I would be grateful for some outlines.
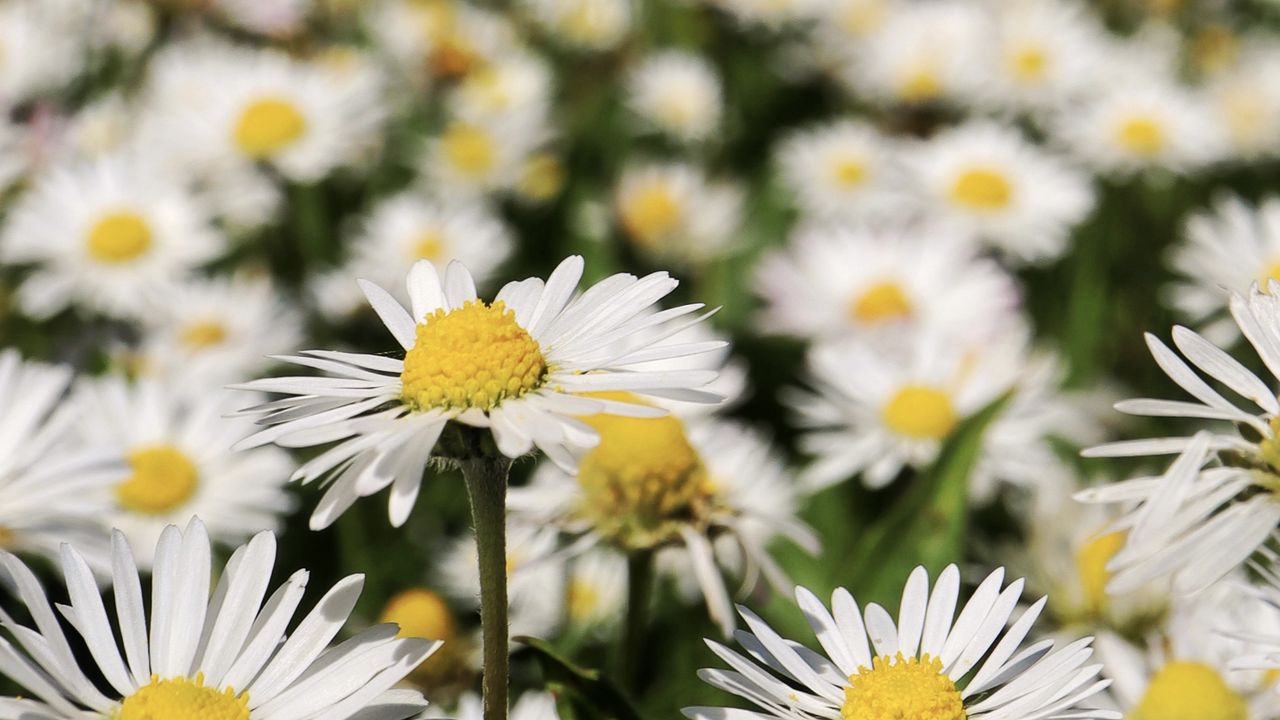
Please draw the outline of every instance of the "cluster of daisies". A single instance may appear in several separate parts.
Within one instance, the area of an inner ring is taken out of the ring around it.
[[[1169,254],[1150,263],[1176,278],[1155,298],[1188,325],[1146,336],[1156,366],[1184,395],[1115,403],[1169,436],[1121,438],[1104,406],[1117,391],[1068,385],[1070,365],[1026,302],[1030,284],[1073,255],[1078,234],[1115,198],[1257,171],[1280,158],[1280,37],[1226,4],[1052,0],[520,0],[501,8],[459,0],[0,0],[0,720],[401,720],[425,715],[494,720],[480,700],[482,538],[448,507],[480,471],[513,472],[504,502],[511,652],[533,635],[608,671],[633,700],[701,720],[1112,720],[1266,720],[1280,716],[1280,202],[1222,194],[1190,212]],[[962,514],[1010,525],[1017,543],[978,532],[941,567],[902,567],[896,615],[855,587],[797,588],[796,567],[847,562],[823,551],[830,509],[853,498],[882,509],[911,494],[956,447],[971,453]],[[702,707],[699,692],[657,687],[667,646],[710,634],[698,678],[753,707]],[[515,720],[553,720],[603,711],[569,686],[544,687],[521,665]],[[331,531],[343,551],[318,571],[338,579],[305,612],[306,569],[272,585],[278,559],[306,553]],[[794,378],[757,352],[748,361],[735,341],[804,357]],[[1118,483],[1087,475],[1081,467],[1142,472]],[[393,536],[406,558],[369,544]],[[783,637],[800,617],[813,637]],[[1078,455],[1132,459],[1083,466]],[[675,623],[690,633],[648,638]]]

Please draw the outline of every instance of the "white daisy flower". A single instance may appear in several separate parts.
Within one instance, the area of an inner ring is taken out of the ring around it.
[[[737,185],[709,180],[699,167],[684,163],[634,165],[624,170],[614,192],[614,203],[618,221],[627,237],[638,250],[655,258],[684,263],[704,262],[726,251],[742,219],[744,198],[742,190]]]
[[[846,43],[850,39],[861,39],[870,36],[880,28],[889,16],[897,0],[826,0],[814,7],[815,23],[813,31],[819,34],[819,41],[825,44],[833,44],[842,41]]]
[[[35,317],[47,317],[74,303],[94,312],[127,318],[141,318],[174,282],[225,251],[226,239],[213,230],[203,207],[183,189],[181,180],[131,158],[115,157],[93,163],[55,169],[46,174],[16,203],[0,237],[0,262],[38,264],[19,290],[17,299],[23,311]]]
[[[318,308],[329,318],[348,317],[365,304],[363,294],[350,277],[360,277],[390,289],[394,297],[403,304],[409,299],[403,287],[403,268],[419,260],[429,260],[441,267],[457,259],[470,270],[479,285],[485,286],[494,275],[494,271],[511,253],[514,239],[503,221],[485,204],[461,198],[434,199],[418,191],[407,191],[380,202],[361,225],[350,245],[350,258],[346,266],[318,278],[312,283],[311,292]]]
[[[630,72],[627,84],[627,105],[648,125],[683,142],[696,142],[706,140],[716,132],[720,123],[723,101],[720,81],[710,63],[701,56],[693,53],[672,50],[653,54],[641,60]]]
[[[782,720],[926,718],[933,720],[1047,720],[1051,718],[1120,719],[1120,713],[1082,708],[1082,704],[1110,683],[1097,679],[1101,665],[1086,665],[1092,652],[1089,637],[1055,649],[1054,640],[1043,640],[1021,647],[1048,599],[1043,597],[1012,620],[1024,583],[1018,578],[1002,590],[1004,569],[989,574],[955,617],[960,585],[959,570],[952,564],[942,571],[931,593],[926,569],[918,566],[907,581],[896,626],[887,609],[870,602],[861,615],[856,599],[844,588],[834,590],[830,612],[814,594],[801,586],[795,589],[796,600],[825,652],[819,653],[782,637],[746,607],[738,607],[750,631],[736,635],[747,656],[708,639],[709,648],[732,669],[702,669],[698,676],[716,688],[749,700],[764,712],[707,707],[687,707],[683,713],[693,720],[723,720],[729,718],[778,718]]]
[[[511,121],[532,123],[536,126],[547,123],[553,91],[554,77],[546,62],[540,56],[524,50],[513,50],[468,73],[448,95],[448,107],[452,116],[462,121],[476,123]]]
[[[584,263],[578,256],[563,261],[546,282],[533,278],[505,285],[491,305],[477,298],[473,278],[461,263],[452,262],[442,279],[430,261],[418,261],[407,277],[412,315],[376,284],[361,282],[369,301],[405,352],[405,359],[315,350],[287,358],[291,362],[327,372],[329,377],[270,378],[247,383],[243,388],[284,394],[290,397],[250,409],[266,427],[241,443],[244,448],[275,442],[294,448],[341,441],[337,446],[306,463],[293,476],[304,483],[324,478],[330,486],[311,520],[314,528],[324,528],[354,501],[391,485],[390,518],[397,527],[406,520],[416,498],[423,471],[446,425],[453,421],[490,433],[500,453],[517,458],[536,447],[568,470],[575,466],[574,453],[595,445],[597,435],[574,416],[605,412],[649,416],[655,411],[642,405],[581,397],[582,392],[629,391],[695,401],[717,401],[719,396],[695,390],[715,379],[715,371],[644,372],[632,370],[633,364],[715,350],[720,344],[685,345],[657,342],[647,335],[641,344],[638,334],[669,323],[668,335],[704,318],[689,316],[703,306],[692,304],[649,315],[644,311],[673,290],[678,283],[663,272],[644,277],[616,274],[577,294]]]
[[[397,682],[439,646],[423,640],[397,639],[395,626],[377,626],[329,648],[356,604],[364,579],[358,574],[339,581],[300,622],[291,636],[285,634],[306,589],[308,572],[297,571],[263,604],[276,556],[276,538],[263,531],[234,553],[210,595],[212,557],[208,537],[199,519],[193,519],[184,532],[170,525],[156,547],[149,622],[141,582],[129,544],[119,532],[112,537],[112,583],[117,601],[114,623],[82,554],[66,544],[59,555],[70,602],[58,605],[67,621],[88,647],[95,667],[87,674],[74,655],[68,636],[35,575],[12,555],[0,552],[0,561],[35,627],[21,626],[3,612],[8,639],[0,637],[0,672],[26,689],[26,697],[0,698],[0,711],[12,716],[60,720],[106,717],[130,720],[158,717],[241,720],[314,720],[358,717],[373,720],[405,720],[421,713],[427,703],[418,692],[394,689]],[[89,676],[105,678],[104,691]]]
[[[268,278],[241,274],[233,277],[191,281],[178,287],[146,316],[144,337],[137,351],[143,374],[182,379],[200,387],[217,387],[228,383],[247,380],[264,370],[269,361],[267,355],[295,352],[303,341],[302,320],[295,310],[284,303]]]
[[[507,16],[474,5],[453,0],[436,0],[428,3],[415,0],[384,0],[374,5],[371,15],[370,28],[378,48],[388,53],[402,71],[401,76],[408,82],[458,78],[484,66],[517,45],[516,33]]]
[[[519,185],[526,160],[547,138],[548,128],[540,118],[527,115],[513,115],[479,121],[455,120],[448,123],[439,134],[429,142],[422,164],[423,173],[437,192],[452,197],[465,197],[510,190]]]
[[[69,163],[86,159],[102,159],[129,150],[130,143],[137,141],[135,128],[138,121],[136,107],[119,93],[111,93],[93,102],[66,119],[65,126],[59,129],[54,154],[60,162]]]
[[[120,530],[141,548],[136,559],[145,570],[152,566],[151,548],[168,525],[187,522],[193,515],[202,518],[216,541],[230,545],[241,542],[260,529],[278,530],[281,519],[294,505],[284,488],[294,464],[286,453],[276,448],[261,448],[248,453],[234,453],[230,446],[254,428],[250,419],[229,416],[244,398],[227,391],[202,392],[147,379],[131,385],[118,376],[83,381],[77,389],[76,401],[82,409],[78,428],[82,437],[93,446],[109,447],[125,460],[125,468],[116,475],[108,524]]]
[[[846,222],[887,217],[905,211],[908,197],[897,161],[895,142],[870,125],[856,120],[844,119],[793,133],[781,141],[776,154],[781,176],[801,210],[817,219]]]
[[[1222,129],[1230,156],[1248,162],[1274,158],[1280,151],[1280,88],[1274,80],[1280,73],[1280,49],[1271,44],[1247,48],[1233,67],[1212,77],[1206,87],[1207,98]]]
[[[884,102],[915,104],[952,100],[965,96],[980,80],[980,52],[989,37],[985,16],[978,4],[957,0],[938,0],[925,3],[895,3],[881,26],[868,37],[841,74],[846,84],[854,93],[867,93]]]
[[[1074,155],[1093,168],[1109,174],[1123,176],[1152,169],[1180,172],[1192,171],[1218,159],[1223,143],[1221,131],[1207,104],[1191,91],[1176,85],[1171,79],[1155,73],[1140,79],[1118,79],[1106,85],[1085,101],[1073,105],[1057,115],[1052,127],[1058,137]]]
[[[510,616],[509,621],[509,637],[525,635],[543,637],[551,636],[561,624],[566,589],[563,563],[550,559],[557,546],[557,531],[553,528],[535,526],[510,517],[507,524],[508,538],[506,556]],[[438,570],[443,590],[469,609],[474,610],[480,607],[480,582],[476,541],[473,535],[456,538],[440,558]]]
[[[866,337],[918,331],[946,335],[964,343],[986,339],[1015,321],[1019,292],[1012,278],[993,261],[979,256],[976,247],[964,238],[938,228],[847,229],[810,224],[795,231],[788,249],[772,251],[763,256],[754,275],[756,290],[766,303],[758,318],[762,330],[815,339],[828,339],[851,336]]]
[[[72,0],[14,0],[0,4],[0,54],[5,59],[0,65],[0,106],[7,109],[27,101],[38,95],[58,90],[85,69],[86,45],[90,29],[86,22],[91,16],[86,5]]]
[[[1185,316],[1203,335],[1216,343],[1228,345],[1239,338],[1238,326],[1227,313],[1229,296],[1222,289],[1245,293],[1254,282],[1264,285],[1271,279],[1280,280],[1280,197],[1266,197],[1255,207],[1236,196],[1225,196],[1218,199],[1212,208],[1192,214],[1186,221],[1183,241],[1171,248],[1168,265],[1183,277],[1167,289],[1170,304]]]
[[[565,614],[568,625],[573,628],[585,629],[603,637],[616,629],[621,622],[628,590],[627,563],[624,555],[604,548],[595,548],[573,558],[569,562],[567,574],[567,587],[565,595]]]
[[[961,422],[1022,383],[1028,362],[1026,333],[1019,329],[979,342],[962,343],[934,333],[913,332],[902,348],[885,349],[857,338],[817,345],[809,352],[810,389],[792,391],[787,400],[804,432],[799,445],[816,460],[799,476],[803,485],[814,490],[833,485],[861,473],[863,484],[872,489],[887,486],[905,468],[923,468],[934,462],[943,443]],[[1001,477],[1002,481],[1021,481],[1021,476]],[[1038,443],[1047,443],[1049,438],[1039,437]]]
[[[1117,573],[1110,586],[1117,590],[1170,574],[1178,591],[1191,592],[1210,585],[1248,558],[1280,523],[1280,497],[1277,493],[1280,459],[1277,431],[1280,427],[1280,403],[1272,389],[1280,372],[1280,283],[1270,282],[1267,292],[1254,288],[1247,297],[1232,293],[1229,308],[1240,329],[1272,375],[1266,381],[1195,332],[1180,326],[1173,328],[1173,340],[1182,357],[1150,333],[1145,339],[1160,368],[1196,401],[1128,399],[1115,405],[1119,411],[1140,416],[1189,418],[1230,424],[1226,432],[1201,431],[1192,437],[1172,437],[1115,442],[1085,450],[1089,457],[1181,454],[1161,477],[1136,479],[1083,491],[1077,497],[1088,502],[1121,502],[1132,508],[1116,526],[1129,529],[1125,547],[1108,566]],[[1256,411],[1245,410],[1208,385],[1207,377],[1256,405]],[[1202,470],[1210,456],[1222,463]]]
[[[568,45],[595,51],[609,50],[618,46],[631,30],[634,12],[632,0],[525,0],[525,4],[534,20],[549,33]]]
[[[766,441],[755,433],[727,421],[708,418],[679,418],[674,414],[654,419],[599,415],[581,418],[600,434],[600,443],[581,459],[576,476],[547,463],[540,467],[529,486],[510,489],[508,505],[509,516],[539,527],[557,526],[576,538],[569,552],[585,550],[602,542],[629,552],[657,550],[659,566],[676,577],[695,582],[710,614],[727,636],[733,629],[729,594],[720,567],[745,578],[744,586],[753,586],[760,571],[777,589],[787,586],[786,576],[765,549],[778,536],[786,537],[811,553],[817,553],[817,539],[796,517],[797,501],[791,478]],[[616,395],[620,402],[634,399]]]
[[[905,152],[904,160],[912,187],[916,189],[927,213],[970,234],[1018,263],[1041,262],[1057,258],[1065,251],[1071,228],[1083,220],[1094,204],[1089,177],[1026,141],[1017,130],[990,122],[978,121],[942,132]]]
[[[62,542],[74,541],[88,552],[96,569],[107,568],[106,530],[101,520],[109,506],[109,490],[123,469],[113,449],[74,444],[72,427],[82,407],[64,397],[72,376],[71,368],[23,361],[15,350],[1,350],[0,355],[0,549],[55,558]]]

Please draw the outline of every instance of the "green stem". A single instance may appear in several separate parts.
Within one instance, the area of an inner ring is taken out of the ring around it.
[[[627,602],[624,635],[619,662],[620,681],[625,689],[634,695],[639,692],[640,673],[647,638],[654,571],[653,550],[639,550],[628,553],[628,569]]]
[[[508,709],[508,657],[509,647],[505,504],[508,476],[512,460],[500,455],[496,457],[476,457],[459,461],[469,495],[475,529],[479,570],[483,656],[483,720],[506,720]]]

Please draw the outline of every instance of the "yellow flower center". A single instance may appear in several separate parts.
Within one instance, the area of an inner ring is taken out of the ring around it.
[[[627,548],[651,548],[677,538],[682,525],[698,522],[713,498],[715,489],[700,457],[687,438],[682,423],[672,415],[653,418],[636,418],[605,414],[581,418],[599,433],[600,443],[580,460],[578,477],[583,493],[580,511],[593,522],[597,531]],[[602,393],[594,396],[639,403],[635,396],[625,393]]]
[[[1246,91],[1231,91],[1221,99],[1223,115],[1230,138],[1239,145],[1251,146],[1268,141],[1271,126],[1268,120],[1269,113],[1263,100],[1256,94]]]
[[[467,177],[479,178],[490,172],[496,164],[497,153],[494,139],[484,128],[464,123],[454,123],[446,129],[440,140],[442,152],[447,163]]]
[[[238,695],[229,687],[221,691],[203,685],[203,674],[198,674],[195,679],[177,678],[162,680],[154,674],[149,684],[139,689],[123,701],[113,720],[249,720],[248,693],[244,692]]]
[[[456,78],[465,76],[479,66],[481,61],[480,54],[463,39],[453,31],[438,37],[435,45],[428,61],[429,70],[438,76],[450,78]]]
[[[860,667],[857,674],[850,676],[840,717],[846,720],[963,720],[966,716],[961,696],[952,680],[943,674],[941,661],[926,654],[919,658],[905,658],[901,652],[894,658],[883,656],[872,659],[873,668]]]
[[[1019,48],[1009,54],[1007,61],[1009,71],[1017,82],[1024,84],[1033,84],[1043,80],[1048,66],[1048,54],[1041,48],[1032,46]]]
[[[1137,155],[1149,156],[1158,153],[1164,148],[1166,140],[1163,126],[1155,118],[1148,116],[1135,116],[1122,120],[1117,129],[1117,140],[1122,149]]]
[[[206,320],[192,323],[183,328],[180,335],[181,342],[191,350],[201,350],[223,343],[227,338],[228,333],[224,324],[215,320]]]
[[[831,165],[830,172],[831,180],[836,186],[847,189],[863,185],[867,179],[869,174],[866,166],[859,158],[849,157],[835,158]]]
[[[564,165],[556,155],[548,152],[540,152],[529,157],[523,165],[517,187],[519,194],[525,199],[535,202],[542,202],[557,196],[563,188],[566,180],[566,171]]]
[[[567,594],[567,614],[571,620],[579,622],[585,621],[595,613],[600,603],[600,593],[594,586],[579,579],[575,579],[570,582]]]
[[[666,183],[659,181],[646,184],[636,189],[622,200],[620,211],[622,223],[632,237],[642,242],[652,242],[674,231],[680,221],[683,209],[680,199],[675,197]]]
[[[117,500],[124,507],[135,512],[147,514],[163,514],[178,508],[192,498],[198,486],[198,472],[196,466],[183,452],[172,446],[162,445],[136,450],[127,455],[132,474],[116,487]]]
[[[90,228],[87,239],[87,249],[90,256],[100,262],[116,264],[131,261],[141,256],[149,250],[153,240],[151,228],[145,219],[137,213],[126,211],[119,211],[104,215]]]
[[[12,530],[0,524],[0,549],[8,549],[14,547],[16,540],[16,535]]]
[[[1075,562],[1087,610],[1095,614],[1101,612],[1107,605],[1106,587],[1111,578],[1111,573],[1106,569],[1106,565],[1124,545],[1127,535],[1123,532],[1112,532],[1096,536],[1081,547],[1076,554]]]
[[[904,75],[899,85],[898,94],[904,100],[910,102],[922,102],[934,99],[941,93],[942,85],[937,73],[932,67],[926,66],[913,69]]]
[[[883,421],[895,433],[914,439],[937,440],[947,436],[955,426],[958,420],[952,401],[947,393],[935,387],[923,385],[907,385],[898,390],[882,410]]]
[[[307,127],[306,119],[292,102],[278,97],[267,97],[252,102],[241,114],[234,131],[234,141],[243,154],[251,158],[260,159],[271,157],[300,139],[305,134]]]
[[[508,310],[502,300],[490,305],[474,299],[451,311],[438,309],[417,323],[415,344],[406,354],[402,376],[404,402],[418,408],[491,409],[507,398],[517,398],[541,385],[547,373],[547,366],[538,343],[516,322],[514,311]]]
[[[1231,688],[1214,668],[1200,662],[1172,661],[1161,668],[1150,681],[1141,700],[1129,715],[1128,720],[1246,720],[1249,715],[1247,704],[1239,694]]]
[[[1280,282],[1280,260],[1271,263],[1262,274],[1258,276],[1258,282],[1261,289],[1266,293],[1269,281],[1274,280]]]
[[[1004,209],[1010,204],[1013,194],[1012,186],[1002,172],[988,168],[973,168],[962,173],[957,177],[951,189],[951,197],[954,202],[970,209],[981,211],[995,211]]]
[[[444,237],[438,230],[430,229],[419,234],[412,244],[411,260],[427,259],[434,262],[442,258],[445,246]]]
[[[454,619],[448,606],[439,595],[429,590],[418,588],[412,588],[396,594],[389,600],[380,617],[381,623],[397,623],[400,628],[399,637],[420,638],[432,640],[447,640],[453,637],[455,629]]]
[[[611,23],[604,22],[606,14],[593,7],[593,0],[581,0],[574,4],[570,10],[563,15],[559,24],[562,31],[568,37],[578,42],[590,44],[602,42],[609,38],[614,27]]]
[[[866,324],[878,324],[906,318],[912,314],[912,303],[899,284],[891,280],[883,280],[875,283],[861,292],[849,305],[849,313],[855,319]]]

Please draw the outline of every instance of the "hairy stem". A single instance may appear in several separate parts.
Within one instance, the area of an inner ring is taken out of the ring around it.
[[[499,455],[495,457],[475,457],[460,461],[470,501],[475,529],[479,569],[483,657],[483,720],[506,720],[508,712],[508,611],[505,500],[511,459]]]

